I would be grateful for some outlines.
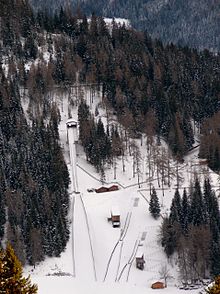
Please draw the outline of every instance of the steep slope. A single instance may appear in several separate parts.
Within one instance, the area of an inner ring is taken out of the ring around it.
[[[89,25],[86,18],[81,21],[75,16],[64,11],[54,18],[41,14],[35,19],[29,6],[23,6],[25,2],[17,0],[6,2],[0,8],[2,29],[0,33],[0,59],[3,64],[0,92],[0,110],[2,114],[1,128],[3,139],[3,146],[0,151],[2,156],[0,164],[1,188],[3,196],[0,205],[2,211],[7,206],[11,224],[4,233],[5,216],[1,218],[1,239],[7,234],[7,238],[13,241],[15,234],[19,240],[20,228],[26,243],[32,238],[31,244],[26,245],[31,249],[26,253],[26,247],[20,246],[24,252],[23,261],[28,253],[28,261],[34,263],[42,259],[44,255],[59,255],[64,248],[68,239],[68,225],[66,216],[68,211],[68,173],[63,157],[58,135],[59,112],[53,100],[55,88],[61,93],[69,88],[69,105],[79,103],[83,96],[79,84],[83,84],[90,88],[90,98],[92,102],[94,89],[99,87],[104,102],[102,106],[115,114],[125,129],[123,137],[114,125],[106,133],[100,121],[96,123],[92,117],[88,119],[88,128],[84,128],[84,137],[89,139],[86,150],[87,159],[101,172],[106,164],[114,158],[114,171],[117,167],[115,158],[124,154],[123,145],[128,149],[128,134],[134,138],[140,138],[144,131],[150,138],[157,134],[158,144],[162,137],[166,140],[174,156],[181,160],[194,144],[193,132],[196,125],[203,127],[206,120],[206,128],[202,130],[204,135],[201,145],[200,155],[208,160],[209,166],[216,171],[220,171],[220,138],[218,128],[219,114],[215,115],[219,108],[220,90],[219,86],[220,72],[220,57],[206,52],[201,53],[185,48],[179,48],[172,45],[164,46],[160,42],[150,39],[147,34],[137,32],[114,23],[110,33],[101,17],[92,17]],[[26,108],[28,122],[27,124],[20,105],[20,92],[29,103]],[[134,159],[140,163],[140,159],[136,147],[132,144],[134,148]],[[39,239],[40,234],[42,241],[36,248],[34,239]],[[13,209],[15,201],[20,204],[17,211]],[[30,219],[26,220],[25,211],[29,212]],[[37,254],[32,261],[31,251]],[[18,26],[18,18],[23,21]],[[210,124],[214,128],[210,132]],[[99,114],[98,107],[95,116]],[[125,144],[121,140],[124,136]],[[77,101],[72,100],[77,96]],[[67,112],[70,118],[69,108]],[[207,117],[213,120],[207,121]],[[56,237],[52,233],[54,229]]]
[[[144,167],[148,170],[148,161],[145,156],[147,148],[145,144],[141,147],[141,141],[137,140],[143,160],[141,167],[143,182],[141,186],[141,194],[137,182],[137,174],[132,179],[132,157],[127,154],[126,159],[126,172],[122,172],[122,162],[118,158],[117,173],[117,182],[121,183],[119,191],[99,194],[86,191],[91,187],[96,188],[100,187],[99,176],[90,164],[86,162],[84,153],[78,144],[77,168],[79,188],[87,211],[91,233],[92,243],[94,250],[94,256],[97,273],[97,281],[95,282],[91,272],[92,263],[89,256],[89,242],[86,237],[87,231],[79,228],[83,221],[84,213],[76,206],[74,210],[74,217],[72,235],[65,251],[60,258],[47,259],[34,269],[26,267],[26,273],[31,273],[33,281],[39,284],[39,294],[64,292],[69,293],[76,292],[81,294],[90,293],[123,293],[130,294],[134,292],[139,294],[146,293],[155,293],[150,288],[151,284],[160,278],[159,272],[162,265],[168,263],[161,247],[157,242],[158,238],[158,232],[162,219],[154,220],[148,211],[149,191],[149,183]],[[182,178],[180,191],[188,185],[195,172],[201,173],[201,169],[196,160],[198,149],[194,154],[189,157],[185,158],[185,163],[179,166],[179,174]],[[121,230],[125,227],[126,222],[128,224],[125,236],[119,243],[112,257],[105,281],[103,282],[110,255],[120,235],[120,229],[114,228],[107,221],[111,207],[116,204],[119,206],[121,214]],[[169,208],[171,200],[175,190],[176,177],[173,178],[171,187],[165,186],[165,193],[163,197],[162,190],[158,187],[156,178],[151,180],[151,184],[155,185],[160,201],[163,206],[162,213],[166,214]],[[126,266],[129,261],[138,238],[143,239],[141,249],[145,255],[146,264],[143,271],[138,270],[135,265],[135,259]],[[66,120],[68,109],[68,97],[63,94],[62,101],[59,105],[61,114],[60,135],[63,144],[66,145]],[[183,293],[176,287],[178,283],[176,266],[168,265],[173,278],[168,280],[168,288],[156,291],[160,293]],[[106,178],[108,182],[114,181],[113,169],[106,169]],[[100,100],[96,92],[91,107],[94,111]],[[72,119],[77,120],[77,108],[76,104],[71,109]],[[76,273],[72,275],[72,256],[75,252]],[[99,115],[105,122],[106,112],[99,106]],[[88,94],[85,89],[84,97],[89,104]],[[210,176],[216,183],[216,175],[210,172]],[[79,194],[73,194],[76,201],[80,201]],[[129,212],[132,212],[130,222],[126,220]],[[195,289],[189,293],[199,293],[200,289]],[[72,239],[76,245],[71,251]],[[176,171],[175,162],[171,161],[171,164]],[[86,255],[83,249],[87,248]],[[192,165],[194,170],[192,174]],[[81,245],[81,249],[77,246]]]

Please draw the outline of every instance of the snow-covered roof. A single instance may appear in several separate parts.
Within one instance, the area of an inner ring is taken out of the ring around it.
[[[66,123],[67,126],[70,127],[74,126],[75,128],[77,125],[77,121],[73,119],[68,119]]]
[[[112,206],[111,211],[112,215],[116,215],[114,216],[119,215],[120,215],[120,211],[118,206],[114,205],[116,206]]]
[[[136,254],[136,258],[142,258],[142,257],[144,254],[142,250],[138,250]]]

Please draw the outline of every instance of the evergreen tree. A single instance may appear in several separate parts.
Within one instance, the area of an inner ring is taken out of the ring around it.
[[[6,221],[5,208],[5,204],[3,198],[3,194],[4,193],[0,192],[0,241],[1,239],[4,235],[4,226]]]
[[[25,39],[24,50],[24,54],[26,59],[31,59],[35,60],[37,55],[38,49],[35,43],[34,36],[31,35],[29,36]]]
[[[213,237],[215,240],[216,241],[218,240],[220,231],[220,214],[218,200],[216,196],[214,191],[212,190],[209,179],[205,179],[204,184],[204,192],[203,192],[206,210],[207,212],[207,219],[209,223],[211,231],[212,231]]]
[[[89,106],[87,105],[85,101],[82,100],[80,104],[79,103],[78,112],[79,130],[79,137],[81,141],[83,146],[85,147],[88,143],[87,142],[89,136],[88,135],[90,129],[89,125],[90,126],[91,115],[89,110]]]
[[[156,219],[160,216],[160,207],[159,200],[155,189],[153,186],[152,190],[151,197],[150,197],[149,210],[152,216]]]
[[[170,221],[172,224],[176,222],[179,224],[182,218],[182,213],[181,200],[180,195],[178,190],[177,188],[174,195],[174,199],[173,197],[172,202],[170,210],[170,215],[169,217]]]
[[[24,254],[32,264],[44,258],[43,255],[59,255],[64,248],[69,236],[67,216],[69,204],[68,193],[69,176],[59,143],[58,125],[60,120],[59,114],[54,104],[51,108],[51,95],[46,80],[52,80],[50,84],[58,87],[75,82],[76,71],[79,76],[79,82],[102,83],[103,95],[114,110],[122,119],[126,134],[138,135],[136,131],[142,131],[144,119],[150,111],[157,117],[150,128],[151,137],[156,132],[167,140],[176,157],[180,159],[193,144],[192,119],[197,126],[203,125],[200,152],[201,156],[207,158],[211,168],[218,171],[220,167],[219,160],[220,141],[219,128],[219,102],[220,56],[207,52],[199,52],[171,45],[164,45],[158,40],[154,41],[147,35],[119,25],[113,19],[111,35],[107,29],[102,18],[93,15],[89,26],[86,16],[73,16],[70,11],[62,9],[53,17],[44,12],[38,13],[38,24],[36,28],[34,16],[26,1],[5,1],[0,2],[1,33],[0,59],[9,70],[6,76],[0,64],[0,238],[4,237],[5,211],[6,205],[8,225],[11,229],[11,238],[25,251]],[[218,200],[210,187],[210,183],[206,182],[203,197],[198,183],[188,201],[185,191],[181,202],[177,190],[172,203],[167,233],[166,252],[170,255],[174,250],[179,237],[176,232],[180,225],[186,237],[195,226],[209,225],[213,241],[219,243],[220,221]],[[123,154],[123,145],[116,126],[112,132],[112,136],[106,135],[102,121],[95,122],[86,104],[83,100],[79,106],[80,138],[88,160],[99,170],[104,181],[104,163]],[[19,86],[17,81],[29,89],[30,103],[29,111],[33,126],[27,125],[20,101]],[[43,62],[26,70],[26,58],[35,60],[38,55],[38,47],[42,49],[50,47],[51,59],[48,65]],[[138,152],[134,152],[134,158],[138,167]],[[20,246],[18,240],[22,240]],[[21,20],[19,25],[17,19]]]
[[[219,251],[220,246],[220,242],[218,241],[219,242],[212,241],[210,249],[210,271],[212,276],[215,277],[219,275],[220,275],[220,249]]]
[[[189,218],[190,207],[187,194],[186,191],[186,189],[184,188],[182,200],[182,213],[180,221],[181,223],[182,228],[185,234],[188,230]]]
[[[167,257],[170,257],[175,251],[177,244],[177,234],[179,230],[178,224],[171,224],[169,218],[164,218],[162,223],[161,230],[161,244],[164,249],[165,253],[166,253]]]
[[[97,132],[96,130],[97,139],[103,139],[104,136],[105,138],[105,133],[104,126],[100,117],[97,124]]]
[[[200,184],[198,179],[196,179],[194,186],[193,192],[191,197],[192,197],[190,210],[190,214],[189,221],[191,224],[199,226],[199,225],[203,225],[207,223],[207,216],[206,209],[204,204],[203,197],[201,190]]]
[[[204,184],[204,189],[203,194],[205,205],[207,212],[209,218],[210,218],[212,211],[212,204],[213,204],[211,200],[212,198],[212,192],[210,183],[209,179],[205,179]]]
[[[37,287],[35,284],[31,285],[30,277],[27,278],[23,277],[22,268],[21,264],[15,254],[13,248],[9,245],[8,244],[6,250],[0,250],[0,278],[1,292],[4,293],[15,294],[13,293],[20,294],[33,294],[37,293]]]
[[[211,167],[214,171],[219,171],[220,169],[220,160],[219,151],[218,147],[216,147],[214,153],[214,158],[213,163]]]

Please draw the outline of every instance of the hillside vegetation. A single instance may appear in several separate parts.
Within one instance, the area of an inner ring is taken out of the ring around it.
[[[200,49],[205,49],[205,48],[216,51],[220,50],[220,33],[219,29],[220,19],[219,15],[220,11],[219,1],[213,0],[201,0],[203,1],[191,0],[184,1],[176,0],[123,0],[119,1],[99,0],[82,0],[80,1],[72,0],[69,1],[70,7],[76,11],[78,7],[89,16],[94,12],[98,15],[108,17],[120,17],[127,18],[130,20],[133,27],[139,30],[148,31],[152,37],[161,39],[166,43],[172,42],[183,46],[187,45],[187,46]],[[59,0],[54,1],[50,0],[42,1],[31,0],[32,5],[36,10],[43,7],[47,7],[48,10],[58,11],[62,5],[66,5],[67,1]]]
[[[125,130],[125,139],[119,134],[117,129],[105,130],[101,122],[95,124],[93,118],[82,104],[80,120],[89,128],[82,128],[81,141],[84,146],[88,160],[102,173],[105,162],[123,154],[123,146],[122,141],[127,142],[127,137],[134,138],[141,137],[143,132],[147,134],[149,144],[155,136],[159,145],[162,138],[166,141],[175,159],[181,162],[194,143],[194,128],[201,130],[200,156],[206,158],[210,167],[217,172],[220,168],[219,104],[220,86],[220,55],[214,55],[207,50],[199,52],[193,49],[164,44],[160,41],[150,38],[148,34],[136,31],[119,25],[113,21],[111,31],[106,25],[103,19],[93,14],[89,24],[86,17],[79,14],[73,15],[70,10],[60,10],[54,17],[41,10],[36,16],[25,0],[0,1],[0,14],[1,20],[0,41],[0,115],[0,159],[0,235],[1,241],[8,239],[23,262],[27,261],[32,264],[44,259],[45,255],[58,256],[64,250],[69,234],[67,215],[69,207],[68,189],[69,185],[69,176],[59,139],[58,127],[60,116],[57,106],[53,99],[53,92],[58,91],[68,93],[71,86],[78,84],[86,84],[92,92],[96,87],[102,89],[102,102],[108,111],[112,110]],[[26,116],[21,105],[21,96],[28,101]],[[80,103],[80,92],[76,102]]]

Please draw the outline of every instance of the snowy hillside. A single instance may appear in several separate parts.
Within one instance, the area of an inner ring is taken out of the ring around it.
[[[171,160],[170,168],[172,172],[171,187],[165,186],[161,188],[160,178],[155,175],[151,178],[148,172],[149,162],[153,159],[148,156],[146,149],[145,138],[141,147],[141,140],[135,140],[140,150],[141,157],[140,174],[140,185],[138,179],[137,171],[133,175],[133,157],[127,154],[125,162],[125,173],[122,168],[122,160],[118,160],[117,165],[116,178],[115,180],[113,168],[107,167],[105,171],[106,187],[115,182],[119,187],[118,191],[102,193],[96,193],[94,189],[101,187],[100,176],[91,165],[86,162],[85,155],[80,145],[76,143],[76,133],[72,133],[72,128],[68,128],[68,141],[66,124],[70,110],[72,118],[77,121],[77,105],[69,107],[68,98],[64,94],[62,98],[57,96],[56,101],[59,105],[61,116],[60,133],[61,141],[71,177],[74,172],[74,178],[77,183],[77,189],[72,180],[72,186],[70,187],[71,209],[69,216],[71,233],[71,237],[66,249],[59,258],[49,258],[35,267],[25,267],[25,274],[31,274],[31,279],[39,285],[39,294],[74,293],[122,293],[154,293],[150,286],[157,281],[163,281],[160,271],[165,266],[169,271],[168,288],[161,290],[157,293],[183,293],[178,287],[182,285],[178,278],[177,266],[174,259],[168,262],[162,248],[158,242],[158,236],[162,218],[168,211],[177,183],[180,185],[180,192],[183,187],[189,187],[194,176],[204,177],[208,172],[213,184],[217,182],[217,176],[204,166],[198,164],[197,149],[193,150],[181,166]],[[153,219],[149,212],[149,203],[150,195],[149,190],[152,185],[156,188],[162,209],[161,217],[157,220]],[[89,90],[81,89],[84,93],[84,97],[93,112],[99,105],[99,116],[106,123],[106,113],[100,106],[100,97],[97,92],[91,101]],[[113,228],[108,220],[112,206],[118,206],[121,216],[121,228]],[[135,257],[139,252],[143,252],[145,260],[145,266],[143,272],[135,267]],[[158,154],[167,149],[163,141],[161,145],[157,147]],[[190,293],[199,293],[200,289],[192,289]],[[79,193],[75,193],[76,189]]]
[[[0,152],[0,239],[2,246],[9,242],[25,268],[25,275],[31,275],[31,279],[38,284],[40,294],[53,293],[121,292],[150,293],[152,286],[163,288],[157,293],[175,293],[188,289],[197,293],[202,290],[208,279],[220,274],[220,211],[219,207],[220,169],[220,121],[219,102],[220,56],[205,51],[199,52],[171,44],[167,46],[145,34],[131,29],[126,25],[112,25],[112,31],[108,29],[102,18],[92,15],[90,21],[79,12],[72,14],[70,10],[62,10],[54,16],[45,11],[35,16],[26,1],[5,1],[1,7],[0,76],[1,145]],[[153,11],[157,12],[165,1],[159,0]],[[4,279],[4,283],[11,285],[9,279]],[[206,167],[216,171],[218,175]]]

